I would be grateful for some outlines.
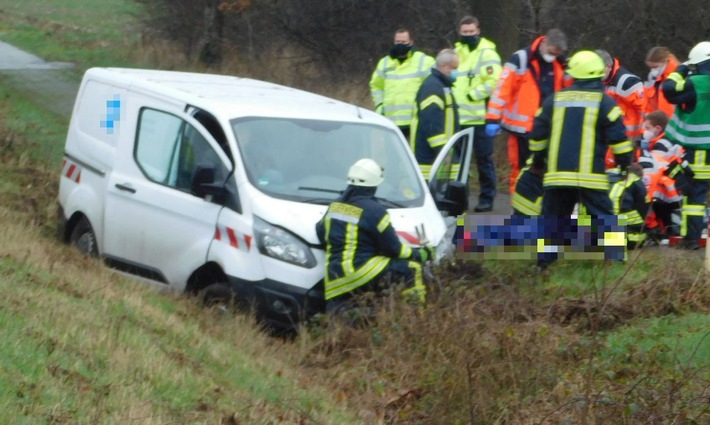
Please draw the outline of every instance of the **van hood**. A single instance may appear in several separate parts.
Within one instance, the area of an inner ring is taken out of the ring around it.
[[[314,225],[324,216],[328,206],[290,201],[274,198],[255,190],[252,199],[253,214],[272,224],[283,228],[297,235],[309,243],[315,245],[319,244]],[[426,236],[432,244],[438,245],[446,232],[446,225],[443,218],[430,197],[426,197],[425,204],[420,207],[393,209],[388,209],[394,227],[401,239],[411,245],[418,245],[417,232],[417,227],[424,225]]]

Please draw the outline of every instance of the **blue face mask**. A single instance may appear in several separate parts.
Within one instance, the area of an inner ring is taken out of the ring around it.
[[[456,81],[456,80],[458,76],[458,71],[457,69],[453,69],[449,77],[452,81]]]

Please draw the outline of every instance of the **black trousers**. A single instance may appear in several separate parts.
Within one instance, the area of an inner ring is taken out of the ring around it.
[[[607,191],[573,187],[556,187],[552,188],[545,188],[543,195],[542,208],[542,215],[546,217],[550,217],[551,222],[557,216],[561,218],[553,222],[558,223],[562,227],[567,226],[571,228],[554,229],[556,234],[560,235],[569,234],[575,234],[577,229],[571,229],[572,223],[569,217],[573,212],[575,204],[579,203],[585,207],[587,214],[593,217],[603,215],[613,215],[613,207],[612,202]],[[545,255],[538,258],[538,266],[543,269],[547,268],[556,259],[556,255]],[[567,241],[561,239],[553,243],[567,243]]]

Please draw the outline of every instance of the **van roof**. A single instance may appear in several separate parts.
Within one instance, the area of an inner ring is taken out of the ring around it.
[[[85,75],[103,80],[107,79],[120,86],[140,88],[164,95],[208,111],[213,114],[228,119],[243,116],[278,116],[294,118],[313,118],[344,121],[360,121],[364,119],[393,127],[390,121],[375,113],[357,106],[313,93],[272,83],[252,79],[233,76],[172,71],[120,68],[90,68]]]

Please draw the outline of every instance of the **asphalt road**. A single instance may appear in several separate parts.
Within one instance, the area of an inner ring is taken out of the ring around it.
[[[48,62],[34,55],[17,48],[9,44],[0,41],[0,83],[8,86],[21,93],[26,93],[34,99],[45,104],[49,110],[68,119],[71,115],[79,84],[69,71],[73,68],[73,64],[58,62]]]

